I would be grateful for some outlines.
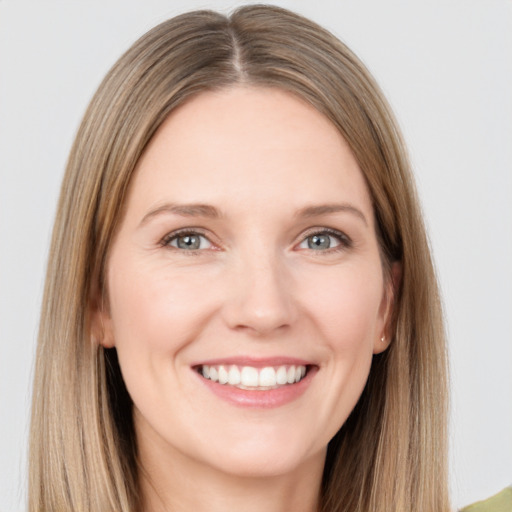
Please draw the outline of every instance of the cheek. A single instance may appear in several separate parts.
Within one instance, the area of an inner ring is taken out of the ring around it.
[[[198,275],[184,269],[178,273],[170,271],[167,265],[151,266],[139,261],[129,267],[129,271],[120,264],[109,274],[109,298],[113,337],[125,383],[134,402],[140,407],[159,410],[162,404],[162,399],[172,401],[170,396],[161,394],[161,390],[181,383],[181,373],[172,370],[181,364],[186,347],[198,337],[213,307],[205,296],[198,292],[201,283]]]
[[[380,268],[370,268],[366,269],[358,268],[347,268],[339,269],[315,281],[316,292],[308,300],[309,306],[328,343],[343,357],[346,353],[366,348],[371,349],[380,325],[380,310],[383,294],[383,283]]]
[[[325,428],[323,440],[332,438],[346,420],[355,406],[366,384],[372,362],[374,345],[381,323],[380,307],[383,295],[383,283],[380,265],[370,262],[365,264],[339,266],[322,273],[316,273],[315,280],[311,275],[304,283],[309,282],[310,286],[302,288],[301,294],[304,313],[308,312],[311,322],[305,328],[312,327],[311,335],[316,336],[317,345],[323,354],[321,372],[323,376],[318,382],[318,395],[323,397],[317,414]],[[306,289],[315,289],[315,293],[308,293]]]
[[[128,280],[122,271],[112,273],[109,283],[111,310],[116,346],[122,350],[128,348],[162,353],[179,349],[179,344],[186,343],[187,339],[194,335],[194,331],[200,327],[200,319],[204,312],[198,286],[198,276],[186,275],[177,280],[175,273],[154,269],[132,266],[138,270],[130,272]]]

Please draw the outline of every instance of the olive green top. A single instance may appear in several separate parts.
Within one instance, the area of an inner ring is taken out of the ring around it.
[[[508,487],[494,496],[486,500],[478,502],[461,510],[461,512],[512,512],[512,487]]]

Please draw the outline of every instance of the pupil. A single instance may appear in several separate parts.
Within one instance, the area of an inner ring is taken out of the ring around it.
[[[314,235],[310,237],[309,236],[308,244],[309,248],[314,249],[327,249],[330,247],[330,243],[329,236],[325,235]]]
[[[184,249],[198,249],[200,244],[200,241],[198,236],[194,235],[184,235],[186,236],[179,237],[177,243],[178,247]]]

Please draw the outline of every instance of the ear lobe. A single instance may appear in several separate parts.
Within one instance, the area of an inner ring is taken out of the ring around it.
[[[105,348],[112,348],[115,346],[115,342],[113,334],[112,323],[111,317],[104,311],[98,311],[98,320],[101,326],[100,334],[96,337],[97,343]]]
[[[91,338],[93,343],[103,346],[105,348],[112,348],[115,346],[115,342],[113,334],[113,329],[111,317],[107,307],[103,300],[99,300],[95,298],[91,300],[90,309],[90,318]]]
[[[398,292],[401,283],[402,275],[402,263],[397,261],[392,264],[389,272],[389,276],[387,280],[383,301],[381,305],[381,311],[383,322],[383,327],[381,332],[376,334],[379,336],[374,345],[374,354],[380,353],[387,349],[391,343],[395,331],[394,320],[394,314],[395,298]]]

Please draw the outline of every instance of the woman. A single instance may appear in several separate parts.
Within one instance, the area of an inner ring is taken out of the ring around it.
[[[249,510],[449,511],[446,470],[446,359],[441,309],[429,250],[403,143],[392,115],[376,84],[356,57],[332,35],[306,19],[276,7],[242,7],[229,18],[210,12],[188,13],[161,24],[136,42],[110,71],[90,104],[71,152],[54,229],[40,331],[34,390],[30,462],[30,510],[190,510],[238,508]]]

